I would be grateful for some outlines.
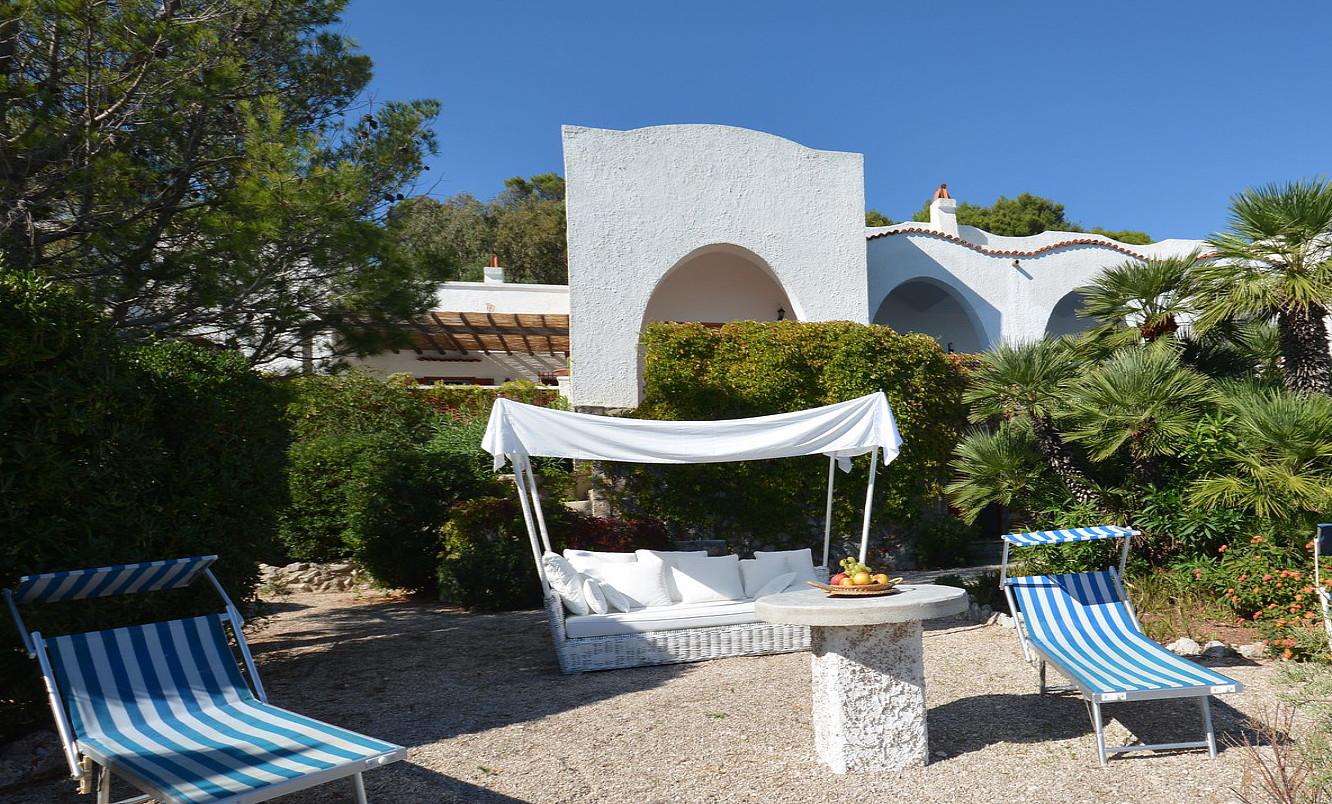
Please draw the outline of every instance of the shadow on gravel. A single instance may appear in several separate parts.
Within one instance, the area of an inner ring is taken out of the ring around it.
[[[1087,706],[1081,698],[1068,694],[990,694],[959,699],[928,710],[931,749],[954,756],[980,750],[995,743],[1033,743],[1086,738],[1090,757],[1094,757],[1092,726]],[[1102,711],[1108,722],[1116,721],[1143,743],[1164,743],[1201,740],[1204,724],[1195,698],[1103,704]],[[1247,716],[1215,696],[1211,708],[1219,752],[1226,750],[1229,744],[1247,739],[1255,745],[1266,745],[1270,740],[1249,727]]]
[[[559,672],[543,611],[472,615],[431,602],[401,600],[322,609],[306,623],[299,613],[284,620],[283,627],[261,630],[250,640],[272,703],[410,747],[425,745],[461,735],[526,723],[602,700],[653,688],[688,670],[681,664],[564,676]]]

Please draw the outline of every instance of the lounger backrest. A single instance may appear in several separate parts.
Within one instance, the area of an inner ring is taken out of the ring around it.
[[[145,732],[146,725],[165,708],[180,707],[193,710],[206,703],[254,699],[232,654],[218,614],[49,638],[45,642],[59,690],[76,738],[99,737],[130,747],[156,737]]]
[[[58,602],[182,588],[191,585],[218,557],[213,555],[48,573],[23,577],[11,592],[16,603]]]

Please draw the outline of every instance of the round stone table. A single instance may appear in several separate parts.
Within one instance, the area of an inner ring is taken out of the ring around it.
[[[896,593],[882,597],[830,598],[823,591],[811,589],[766,596],[756,601],[756,616],[763,621],[811,626],[813,721],[816,748],[821,760],[837,773],[891,770],[927,764],[928,752],[922,642],[922,620],[961,614],[969,608],[964,589],[928,584],[899,586]]]

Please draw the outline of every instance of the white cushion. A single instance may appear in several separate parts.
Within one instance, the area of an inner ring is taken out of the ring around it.
[[[755,559],[762,559],[766,557],[780,557],[786,561],[788,568],[796,573],[796,580],[802,583],[806,581],[814,581],[818,580],[815,575],[812,552],[809,548],[796,550],[778,551],[765,552],[755,551]]]
[[[669,569],[675,566],[675,559],[680,556],[707,556],[707,550],[693,551],[666,551],[644,550],[635,550],[635,555],[639,560],[643,560],[645,554],[657,558],[667,565],[666,578],[667,589],[673,602],[681,602],[680,592],[675,584],[673,574]]]
[[[583,576],[564,558],[552,552],[546,552],[541,559],[548,583],[561,599],[568,610],[575,615],[587,615],[590,610],[582,592]]]
[[[636,610],[626,613],[593,614],[565,617],[566,635],[571,638],[620,635],[624,634],[663,631],[702,627],[755,623],[760,622],[754,613],[753,601],[730,601],[702,604],[684,604]]]
[[[743,600],[745,596],[739,570],[738,557],[733,555],[719,557],[697,556],[678,556],[670,570],[681,596],[681,602],[685,604]]]
[[[740,560],[739,565],[743,583],[744,595],[750,598],[756,597],[756,593],[774,578],[789,572],[793,572],[784,558],[780,556],[767,555],[762,558]]]
[[[598,614],[605,614],[609,612],[608,602],[602,590],[600,581],[584,576],[581,590],[585,601],[591,613]]]
[[[600,579],[623,595],[632,607],[669,606],[672,602],[666,584],[666,566],[660,559],[651,558],[650,560],[605,564],[597,569],[604,574]]]
[[[788,587],[795,584],[796,574],[793,570],[776,576],[752,595],[754,599],[769,595],[780,593],[786,591]],[[596,612],[596,607],[592,606],[593,611]]]
[[[634,553],[623,553],[565,549],[564,556],[575,569],[579,572],[600,580],[604,580],[604,568],[612,565],[637,562],[637,558]]]
[[[628,612],[634,608],[629,599],[613,587],[604,582],[597,581],[598,586],[606,602],[610,612]]]

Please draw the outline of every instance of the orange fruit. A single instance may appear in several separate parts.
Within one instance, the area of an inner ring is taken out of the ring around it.
[[[852,579],[853,583],[858,586],[863,585],[867,585],[871,583],[871,577],[869,573],[865,572],[857,572]]]

